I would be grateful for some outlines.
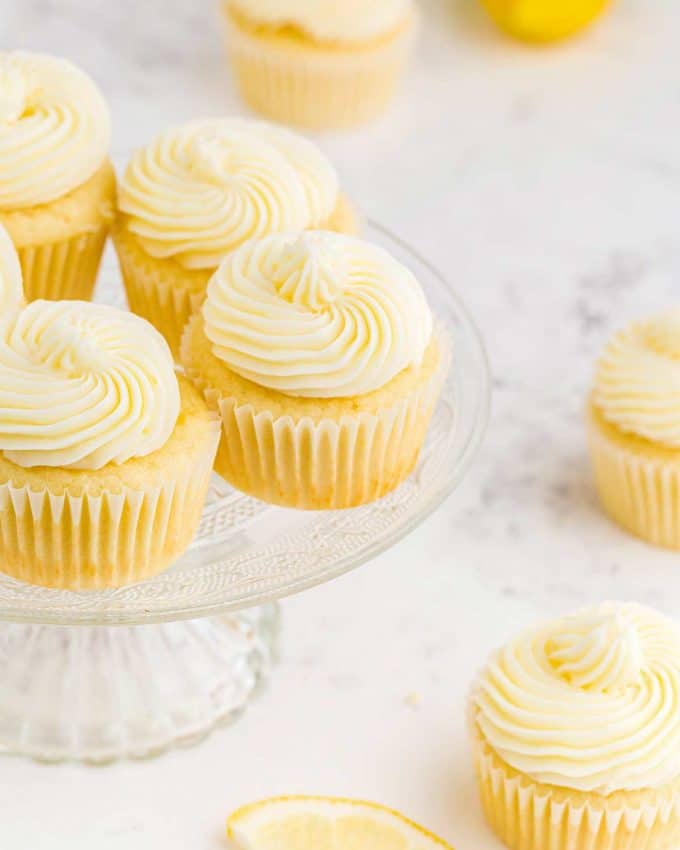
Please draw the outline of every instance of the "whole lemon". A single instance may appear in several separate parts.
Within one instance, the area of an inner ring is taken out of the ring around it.
[[[522,40],[533,42],[549,42],[559,40],[574,34],[583,29],[602,13],[609,4],[610,0],[481,0],[482,4],[497,24],[507,33]]]

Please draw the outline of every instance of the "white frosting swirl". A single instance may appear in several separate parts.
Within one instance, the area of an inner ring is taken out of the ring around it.
[[[659,786],[680,777],[680,631],[675,623],[652,610],[638,605],[608,603],[530,630],[493,656],[474,693],[475,722],[488,743],[507,764],[538,782],[601,794]]]
[[[15,248],[5,228],[0,223],[0,316],[6,315],[7,311],[21,305],[23,301],[23,289],[21,268]]]
[[[419,364],[432,335],[432,316],[420,286],[412,273],[379,247],[349,236],[323,231],[309,231],[302,234],[277,234],[248,242],[224,260],[211,280],[203,310],[205,331],[216,355],[238,374],[262,386],[293,396],[323,398],[362,395],[383,386],[405,368]]]
[[[407,20],[414,7],[413,0],[230,0],[234,7],[250,20],[272,27],[294,26],[318,41],[357,42],[369,40],[391,33]]]
[[[110,137],[110,122],[108,109],[97,87],[83,72],[64,60],[45,55],[21,52],[0,52],[0,209],[19,209],[51,201],[66,194],[89,179],[101,166],[106,158]]]
[[[247,240],[271,233],[305,229],[322,225],[333,214],[338,198],[338,177],[329,162],[311,142],[284,129],[264,122],[235,119],[215,119],[192,123],[166,132],[134,155],[121,182],[118,207],[128,216],[127,226],[138,238],[146,252],[156,258],[174,258],[186,268],[214,268],[224,256]]]
[[[655,318],[635,324],[615,336],[605,349],[598,364],[593,395],[593,402],[607,421],[624,431],[671,448],[680,448],[680,308]]]
[[[172,433],[179,411],[179,390],[172,357],[162,336],[143,319],[108,306],[75,301],[38,301],[0,323],[0,448],[7,459],[23,467],[44,466],[96,470],[110,463],[121,464],[133,457],[142,457],[162,447]]]

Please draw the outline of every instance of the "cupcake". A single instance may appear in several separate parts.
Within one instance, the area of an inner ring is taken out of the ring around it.
[[[414,38],[417,16],[413,0],[237,0],[223,0],[227,45],[234,71],[243,97],[257,111],[276,120],[315,129],[338,128],[359,124],[378,115],[391,100],[398,80],[406,64]]]
[[[647,607],[610,603],[531,629],[492,657],[472,694],[471,711],[475,760],[484,812],[496,834],[512,850],[670,850],[680,845],[680,634],[678,625]]]
[[[174,561],[186,548],[196,529],[204,503],[219,436],[219,425],[199,394],[185,378],[177,378],[169,349],[161,336],[144,320],[110,307],[83,302],[38,300],[0,321],[0,562],[3,572],[24,581],[52,587],[74,589],[115,587],[155,575]]]
[[[0,52],[0,222],[7,230],[17,250],[23,273],[24,288],[27,299],[89,299],[92,294],[102,253],[115,208],[115,175],[107,154],[110,137],[110,123],[108,109],[97,87],[83,72],[64,60],[41,54],[18,52]]]
[[[119,214],[114,237],[131,310],[151,321],[165,336],[174,354],[178,353],[180,337],[188,318],[204,298],[207,282],[224,256],[248,239],[271,233],[324,226],[350,233],[357,227],[351,207],[339,192],[337,175],[329,162],[312,143],[282,128],[261,122],[216,119],[192,123],[169,131],[135,154],[122,179],[119,198]]]
[[[443,340],[432,328],[432,315],[419,285],[412,273],[380,248],[353,237],[324,231],[309,231],[302,234],[277,234],[247,242],[223,260],[210,282],[203,308],[190,320],[182,340],[182,361],[187,373],[222,417],[223,433],[215,468],[233,486],[266,501],[290,507],[317,509],[353,507],[385,495],[406,478],[416,462],[439,392],[447,361]]]
[[[658,545],[680,550],[680,310],[674,310],[655,318],[634,324],[614,337],[604,350],[597,368],[588,416],[590,445],[599,495],[606,512],[619,524],[631,533]]]
[[[7,232],[0,223],[0,317],[6,315],[12,310],[20,307],[23,303],[23,293],[21,269],[17,255],[12,242]]]

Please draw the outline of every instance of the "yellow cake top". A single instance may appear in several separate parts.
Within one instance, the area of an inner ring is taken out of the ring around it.
[[[680,448],[680,308],[648,320],[635,323],[615,336],[606,346],[597,367],[592,401],[607,421],[621,430],[670,448]]]
[[[432,334],[432,315],[419,284],[412,273],[380,247],[346,235],[323,231],[308,231],[301,234],[276,234],[250,241],[224,259],[209,282],[203,309],[205,332],[216,356],[237,374],[267,388],[293,396],[319,398],[359,396],[382,387],[408,366],[419,366]]]
[[[110,120],[108,108],[99,90],[88,76],[65,60],[37,53],[0,51],[0,209],[10,210],[34,206],[59,198],[87,181],[101,166],[106,159],[110,138]]]
[[[236,119],[215,119],[195,122],[167,131],[134,155],[120,184],[119,208],[127,216],[126,225],[149,255],[158,258],[173,258],[186,268],[215,268],[224,256],[248,239],[268,234],[322,226],[334,212],[338,198],[338,178],[329,161],[311,142],[285,129],[265,122]]]
[[[21,305],[23,301],[23,289],[21,268],[15,248],[5,228],[0,223],[0,316],[6,314],[8,310]]]
[[[179,390],[172,357],[164,338],[145,320],[112,307],[77,301],[52,302],[39,300],[0,320],[0,450],[8,460],[22,467],[42,466],[97,470],[109,463],[120,464],[133,457],[143,457],[162,447],[172,432],[179,413]]]
[[[248,18],[260,24],[277,28],[289,26],[295,27],[318,41],[351,43],[371,40],[391,33],[407,20],[414,7],[414,0],[228,0],[236,9]]]
[[[652,609],[633,604],[609,603],[530,629],[493,656],[473,692],[474,721],[488,743],[508,765],[538,782],[576,790],[608,794],[616,791],[656,787],[680,777],[680,631],[677,624]]]

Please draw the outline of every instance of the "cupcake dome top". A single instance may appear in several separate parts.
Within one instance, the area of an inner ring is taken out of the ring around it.
[[[19,306],[23,301],[22,273],[18,257],[13,244],[5,228],[0,223],[0,317],[10,309]]]
[[[406,367],[419,365],[432,335],[432,316],[423,293],[413,274],[381,248],[353,237],[324,231],[310,231],[300,234],[274,234],[259,240],[251,240],[226,257],[210,281],[203,309],[205,332],[216,356],[241,376],[267,388],[293,396],[319,398],[358,396],[382,387]]]
[[[38,301],[0,321],[0,450],[8,460],[22,467],[42,466],[97,470],[109,463],[120,464],[133,457],[142,457],[162,447],[173,431],[179,412],[179,390],[171,354],[162,336],[143,319],[108,306],[76,301]]]
[[[42,54],[23,52],[0,52],[0,210],[25,208],[48,202],[60,197],[87,181],[101,166],[106,158],[110,139],[110,120],[108,108],[99,90],[87,75],[65,60]]]
[[[680,448],[680,309],[675,309],[657,317],[634,324],[614,337],[606,347],[598,363],[592,401],[606,420],[623,431],[671,448]]]
[[[473,693],[474,722],[486,741],[507,764],[536,781],[576,790],[608,794],[615,791],[655,787],[680,777],[680,631],[676,623],[651,609],[632,604],[608,603],[529,630],[493,656]]]
[[[262,24],[277,27],[292,26],[301,30],[311,37],[320,41],[355,42],[373,39],[389,33],[402,24],[413,8],[413,0],[230,0],[234,7],[244,15]]]
[[[287,130],[264,122],[235,119],[215,119],[195,122],[167,131],[134,155],[121,181],[118,207],[127,216],[126,225],[149,255],[158,258],[173,258],[186,268],[215,268],[224,255],[247,240],[274,232],[300,230],[323,225],[334,211],[338,198],[338,178],[330,162],[311,142]]]

